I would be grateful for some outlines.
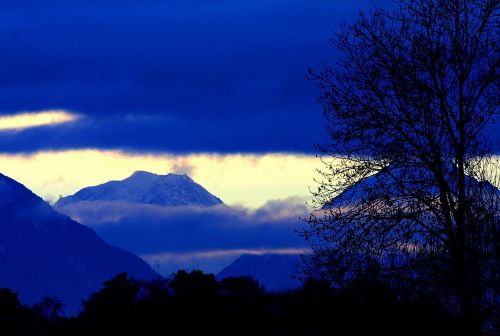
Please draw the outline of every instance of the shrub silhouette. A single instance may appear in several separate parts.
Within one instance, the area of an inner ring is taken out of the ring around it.
[[[22,305],[19,301],[17,293],[7,289],[0,290],[0,335],[70,335],[74,336],[131,335],[185,334],[190,335],[204,334],[229,335],[358,335],[373,334],[396,335],[460,335],[457,321],[430,298],[419,295],[400,293],[373,279],[360,278],[352,282],[349,288],[333,288],[327,283],[312,279],[305,281],[302,288],[284,293],[266,293],[255,279],[246,277],[232,278],[217,281],[213,275],[197,271],[189,272],[179,271],[169,280],[159,280],[148,282],[137,281],[122,273],[105,282],[102,289],[89,297],[84,303],[81,313],[74,317],[61,317],[57,314],[60,302],[54,299],[46,299],[30,308]]]

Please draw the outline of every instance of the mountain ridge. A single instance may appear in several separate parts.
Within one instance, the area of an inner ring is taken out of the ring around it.
[[[270,253],[260,255],[244,254],[239,257],[233,262],[217,273],[216,278],[219,280],[232,277],[249,276],[253,278],[263,285],[265,290],[271,292],[281,292],[301,287],[301,282],[295,277],[298,275],[301,258],[299,254],[274,254]]]
[[[84,188],[72,195],[61,198],[54,204],[54,208],[59,209],[71,204],[82,201],[128,201],[132,203],[143,204],[151,204],[165,206],[185,206],[190,205],[208,207],[223,204],[221,200],[207,191],[206,189],[194,181],[186,174],[179,175],[170,173],[165,175],[160,175],[144,171],[136,171],[126,179],[110,181],[96,186],[92,186]]]
[[[76,313],[82,300],[101,287],[102,282],[122,272],[128,272],[131,276],[146,280],[160,277],[146,262],[131,253],[106,243],[92,230],[53,210],[51,206],[23,185],[0,173],[0,287],[7,287],[20,292],[21,299],[29,304],[35,302],[46,296],[55,296],[64,302],[68,313]]]

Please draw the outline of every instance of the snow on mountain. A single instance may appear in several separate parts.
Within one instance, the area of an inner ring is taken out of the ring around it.
[[[167,206],[202,206],[207,207],[222,204],[221,200],[210,193],[200,185],[195,182],[186,174],[180,175],[175,174],[159,175],[143,171],[137,171],[126,179],[119,181],[112,181],[96,186],[84,188],[71,196],[65,197],[56,202],[55,208],[58,209],[73,203],[84,201],[122,201],[140,204],[149,204]]]
[[[267,291],[274,292],[278,292],[301,287],[301,282],[295,278],[298,275],[301,259],[299,255],[268,254],[260,255],[254,255],[246,254],[241,256],[231,264],[220,271],[217,275],[218,280],[231,277],[250,276],[258,281]]]
[[[47,295],[57,297],[65,303],[69,313],[76,312],[82,299],[99,289],[103,281],[107,280],[119,273],[126,272],[139,279],[152,279],[159,276],[143,260],[130,253],[107,244],[90,229],[55,211],[39,197],[14,180],[0,174],[0,287],[7,287],[20,292],[22,302],[32,303]]]
[[[211,272],[218,271],[241,254],[228,258],[228,251],[248,251],[265,249],[269,251],[292,248],[303,249],[306,243],[294,232],[301,224],[296,204],[274,201],[255,211],[229,207],[186,175],[159,175],[140,171],[121,181],[111,181],[98,186],[85,188],[74,195],[60,199],[53,207],[58,211],[93,229],[104,239],[111,244],[125,249],[143,257],[152,263],[158,271],[167,276],[179,269],[200,269]],[[278,288],[268,282],[268,288]]]

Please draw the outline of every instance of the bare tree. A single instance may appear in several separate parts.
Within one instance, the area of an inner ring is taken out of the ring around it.
[[[317,80],[322,92],[321,98],[327,130],[331,143],[319,146],[325,166],[319,188],[313,195],[315,208],[302,235],[310,242],[313,252],[308,272],[339,282],[349,280],[355,274],[375,272],[371,265],[375,265],[380,277],[436,292],[463,316],[467,335],[479,334],[482,328],[498,328],[499,279],[500,231],[500,201],[498,167],[485,130],[498,111],[499,95],[499,0],[401,0],[397,10],[374,9],[368,14],[362,14],[354,25],[343,27],[333,40],[342,56],[335,66],[326,66],[318,72],[310,71],[310,78]]]

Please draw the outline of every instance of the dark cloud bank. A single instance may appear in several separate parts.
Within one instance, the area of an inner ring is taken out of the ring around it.
[[[360,9],[367,8],[369,1],[278,0],[210,1],[162,1],[156,0],[134,1],[34,1],[21,0],[0,3],[0,42],[2,46],[0,57],[0,86],[1,114],[25,111],[60,108],[83,114],[86,118],[71,126],[49,127],[0,136],[0,151],[13,151],[87,147],[180,152],[206,151],[231,152],[269,152],[274,151],[311,152],[323,129],[315,85],[305,79],[306,69],[334,59],[333,50],[328,40],[341,21],[351,21]]]

